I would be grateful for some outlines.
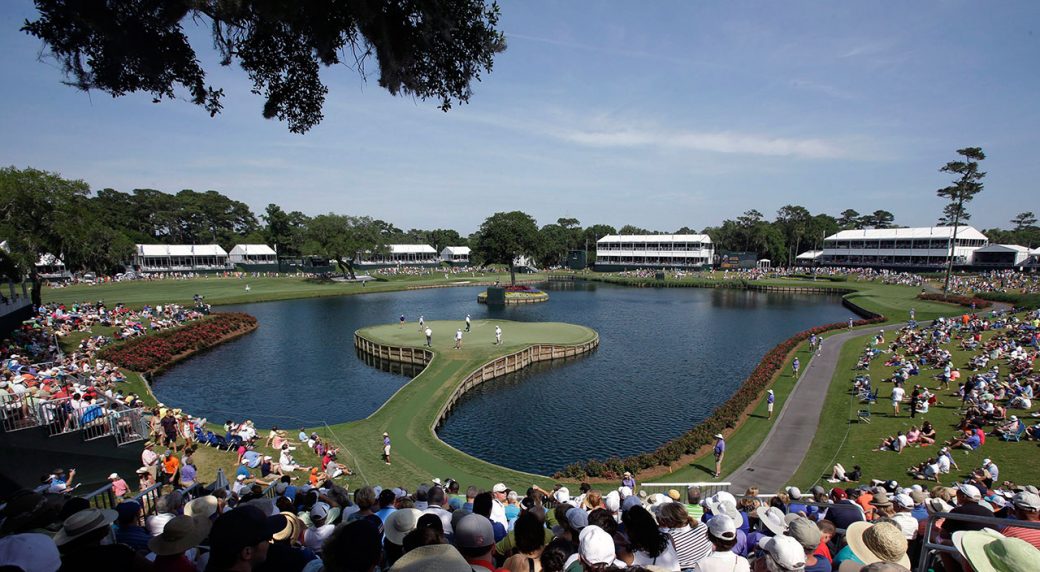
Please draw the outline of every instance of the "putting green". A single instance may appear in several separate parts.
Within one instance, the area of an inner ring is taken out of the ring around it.
[[[465,323],[461,321],[433,321],[425,323],[432,331],[432,359],[422,372],[399,390],[381,407],[366,419],[319,429],[350,452],[340,458],[356,471],[349,481],[353,487],[363,483],[408,485],[428,481],[434,477],[455,479],[467,485],[489,486],[500,481],[515,489],[524,489],[532,482],[546,487],[553,483],[546,477],[515,471],[486,462],[455,449],[439,439],[433,429],[442,408],[449,402],[459,385],[472,373],[500,357],[517,353],[537,345],[564,347],[585,346],[598,340],[597,332],[587,327],[563,323],[525,323],[500,320],[474,320],[469,334],[465,332]],[[393,324],[358,329],[357,335],[373,343],[398,348],[425,348],[425,337],[416,322],[408,322],[403,325]],[[389,432],[392,441],[391,466],[382,461],[382,433]],[[462,349],[454,349],[454,336],[457,329],[464,330]],[[495,326],[502,328],[503,344],[495,345]]]

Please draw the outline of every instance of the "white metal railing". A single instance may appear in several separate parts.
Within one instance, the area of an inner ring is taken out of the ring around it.
[[[702,498],[710,497],[716,493],[722,491],[729,492],[731,482],[679,482],[675,483],[643,483],[638,485],[639,489],[647,492],[648,495],[653,494],[667,494],[668,490],[675,489],[679,492],[682,498],[685,499],[688,489],[695,486],[700,488]]]
[[[916,569],[917,572],[928,572],[934,559],[941,554],[947,554],[954,556],[958,554],[957,548],[950,544],[944,544],[936,541],[932,534],[935,522],[939,519],[943,519],[976,524],[981,524],[998,531],[1008,526],[1012,526],[1033,529],[1040,529],[1040,522],[1036,522],[960,514],[948,513],[936,513],[930,514],[926,525],[919,558]]]
[[[1,394],[0,399],[0,417],[2,417],[2,425],[5,432],[41,426],[41,417],[37,404],[39,400],[27,394]]]

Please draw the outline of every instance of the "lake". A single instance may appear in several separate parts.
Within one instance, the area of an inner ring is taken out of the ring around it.
[[[476,303],[477,286],[285,301],[220,307],[220,311],[243,311],[257,317],[259,330],[178,364],[154,380],[153,389],[159,399],[217,423],[247,417],[263,427],[277,426],[292,429],[364,419],[409,379],[365,365],[355,354],[352,332],[367,325],[396,322],[401,313],[413,324],[421,314],[428,320],[499,318],[520,321],[557,321],[588,325],[601,335],[598,351],[576,360],[541,364],[487,383],[467,394],[438,433],[445,442],[478,458],[519,470],[547,474],[577,460],[647,452],[694,426],[731,395],[770,348],[796,332],[825,323],[845,321],[851,314],[835,296],[692,288],[631,288],[597,283],[575,282],[542,285],[552,296],[546,303],[493,308]]]

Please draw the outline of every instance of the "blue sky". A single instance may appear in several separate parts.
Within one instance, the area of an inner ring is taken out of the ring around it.
[[[261,118],[262,99],[249,93],[249,83],[240,69],[210,66],[210,82],[226,91],[225,111],[215,119],[185,100],[153,104],[145,94],[116,98],[65,87],[55,63],[39,59],[42,43],[17,30],[34,13],[31,1],[0,2],[0,125],[0,163],[31,166],[86,180],[94,188],[216,189],[261,211],[271,201],[290,211],[368,214],[406,228],[453,228],[468,234],[494,211],[521,209],[545,224],[570,215],[583,223],[632,224],[655,229],[704,228],[754,207],[770,217],[784,204],[800,204],[815,212],[891,210],[902,225],[931,225],[944,205],[933,192],[950,181],[937,169],[967,145],[985,150],[986,189],[970,207],[976,227],[1004,226],[1018,211],[1040,211],[1040,128],[1040,1],[984,3],[959,0],[899,3],[795,2],[503,2],[501,24],[510,46],[475,90],[471,103],[443,114],[433,102],[393,97],[341,65],[323,74],[330,88],[323,124],[304,135],[290,134],[284,124]],[[195,33],[195,48],[211,63],[208,38]]]

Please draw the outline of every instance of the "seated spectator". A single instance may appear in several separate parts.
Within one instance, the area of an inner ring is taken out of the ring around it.
[[[143,570],[151,569],[151,564],[143,556],[125,544],[110,544],[106,542],[111,534],[111,525],[118,517],[117,511],[89,508],[69,516],[53,539],[61,555],[62,563],[60,570],[81,570],[86,563],[104,563],[105,570],[120,571]]]
[[[190,571],[197,568],[196,558],[198,554],[195,549],[208,535],[212,524],[210,520],[201,516],[194,517],[181,515],[174,518],[167,522],[162,533],[150,539],[147,546],[155,555],[154,570],[164,572],[173,572]]]
[[[490,519],[480,514],[469,514],[459,520],[453,543],[469,564],[476,570],[485,570],[497,572],[504,570],[494,566],[494,547],[495,543],[494,532]]]
[[[345,572],[374,570],[381,560],[381,535],[378,527],[365,519],[338,526],[326,542],[322,555],[323,568],[325,572]]]
[[[660,531],[651,514],[641,506],[635,506],[623,512],[622,519],[634,558],[631,564],[647,566],[651,565],[676,572],[680,570],[678,555],[667,534]]]
[[[1021,491],[1012,498],[1011,504],[1016,520],[1035,523],[1040,522],[1040,494],[1028,491]],[[1007,537],[1025,540],[1035,547],[1040,548],[1040,529],[1035,529],[1010,525],[1001,530],[1002,534]]]
[[[221,515],[212,525],[210,533],[210,557],[207,569],[212,571],[235,570],[252,570],[266,560],[272,536],[280,531],[277,522],[270,522],[261,510],[252,506],[242,506]]]
[[[116,533],[115,537],[117,542],[128,545],[136,551],[143,554],[148,554],[148,542],[152,537],[145,528],[139,525],[141,514],[141,505],[134,501],[126,501],[120,503],[115,507],[118,514]]]

